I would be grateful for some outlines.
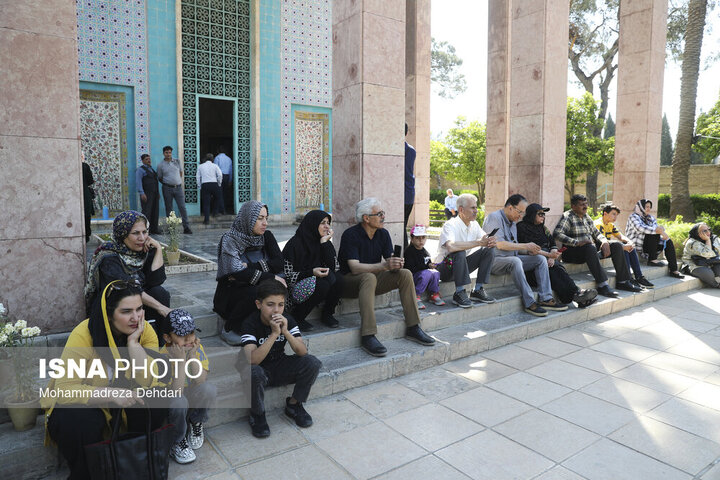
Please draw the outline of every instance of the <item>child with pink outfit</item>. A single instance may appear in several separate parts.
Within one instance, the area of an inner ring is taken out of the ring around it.
[[[422,303],[421,298],[422,293],[427,290],[429,294],[429,300],[436,305],[441,306],[446,305],[439,293],[439,287],[440,273],[435,269],[436,264],[432,263],[432,259],[430,255],[424,247],[427,239],[427,231],[424,225],[417,224],[411,229],[410,236],[411,234],[410,244],[406,247],[404,257],[405,261],[404,268],[408,269],[413,273],[413,277],[416,288],[417,301],[418,309],[426,309],[425,305]]]

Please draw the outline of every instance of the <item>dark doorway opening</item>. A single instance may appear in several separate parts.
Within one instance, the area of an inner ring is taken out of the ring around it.
[[[205,98],[199,97],[199,159],[201,163],[209,152],[215,157],[222,151],[235,163],[234,153],[234,101],[228,100]],[[223,193],[226,213],[234,214],[234,196],[233,192],[234,180],[229,186],[224,178]],[[231,181],[235,175],[235,167],[230,177]]]

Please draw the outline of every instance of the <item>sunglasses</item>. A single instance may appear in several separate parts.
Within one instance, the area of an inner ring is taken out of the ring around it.
[[[136,279],[132,279],[128,281],[122,280],[116,280],[108,284],[108,287],[106,291],[106,298],[109,298],[111,291],[120,291],[132,287],[139,289],[141,288],[140,282]]]
[[[385,212],[383,211],[378,212],[373,214],[366,214],[371,217],[374,216],[385,217]]]
[[[537,216],[538,215],[542,217],[545,217],[546,216],[545,212],[538,212]]]

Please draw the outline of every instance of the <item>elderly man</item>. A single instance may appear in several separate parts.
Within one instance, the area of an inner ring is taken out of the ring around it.
[[[453,303],[462,308],[470,308],[472,304],[471,300],[484,303],[492,303],[496,300],[485,292],[483,285],[489,281],[491,269],[495,255],[495,238],[487,235],[480,226],[476,220],[478,210],[476,197],[471,194],[462,194],[457,199],[458,215],[445,222],[439,241],[439,252],[436,258],[437,268],[443,281],[453,280],[457,289],[452,298]],[[470,273],[478,270],[475,288],[471,293],[469,299],[466,290],[466,286],[471,284]],[[479,248],[471,254],[467,252],[475,248]]]
[[[587,213],[588,198],[581,194],[576,194],[571,197],[571,210],[564,212],[555,228],[553,235],[556,242],[566,247],[562,255],[563,261],[567,263],[586,263],[597,284],[597,290],[600,295],[611,298],[616,298],[620,295],[609,287],[607,274],[600,264],[598,254],[598,245],[603,258],[611,256],[616,272],[616,288],[633,292],[639,292],[643,290],[630,282],[630,273],[624,255],[622,244],[618,242],[610,243],[604,235],[596,228],[592,219]]]
[[[361,347],[372,356],[385,356],[387,350],[376,337],[377,330],[375,314],[375,295],[386,293],[395,289],[399,289],[406,327],[406,337],[423,345],[433,345],[436,341],[421,329],[412,274],[409,270],[403,268],[404,258],[393,256],[393,247],[389,232],[383,228],[385,215],[379,200],[371,197],[362,200],[355,205],[357,224],[346,230],[342,235],[338,257],[340,265],[340,271],[344,276],[343,290],[341,296],[347,298],[358,298],[361,318]]]
[[[517,222],[524,216],[528,203],[526,199],[520,194],[513,194],[506,201],[503,209],[493,212],[486,217],[483,228],[492,231],[497,230],[496,236],[498,253],[493,263],[492,273],[499,275],[510,273],[517,289],[521,292],[524,309],[527,313],[537,316],[547,316],[547,310],[561,311],[568,309],[567,305],[555,301],[552,292],[547,261],[540,255],[541,247],[533,242],[525,243],[517,243]],[[538,287],[538,294],[539,300],[535,301],[534,294],[526,279],[525,271],[533,271]]]
[[[447,220],[448,220],[458,215],[457,208],[457,201],[458,197],[454,195],[453,189],[447,189],[446,193],[447,195],[444,200],[444,212]]]

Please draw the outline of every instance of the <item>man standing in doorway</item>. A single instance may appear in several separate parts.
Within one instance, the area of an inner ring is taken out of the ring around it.
[[[204,217],[204,225],[209,225],[209,217],[211,210],[214,216],[222,204],[222,197],[221,186],[223,178],[220,168],[213,163],[213,155],[209,152],[205,157],[203,163],[198,167],[197,174],[197,183],[198,187],[201,191],[201,197],[202,209]]]
[[[228,214],[233,214],[233,194],[231,177],[232,179],[232,161],[230,157],[226,155],[226,150],[224,146],[220,146],[218,155],[215,157],[214,162],[220,169],[223,177],[222,182],[222,196],[219,211]]]
[[[166,145],[163,149],[164,160],[158,167],[157,172],[158,178],[162,185],[162,191],[167,217],[173,209],[172,204],[174,198],[180,213],[185,234],[192,234],[188,221],[184,198],[183,183],[183,172],[181,168],[179,160],[172,157],[172,147]]]
[[[160,234],[158,225],[159,217],[159,201],[158,178],[157,172],[152,167],[152,162],[149,154],[142,154],[141,159],[142,165],[136,170],[136,182],[137,190],[140,196],[142,212],[150,222],[149,229],[149,234]]]
[[[404,225],[403,229],[404,239],[403,247],[408,245],[407,228],[408,220],[414,204],[415,192],[415,185],[414,166],[416,158],[416,151],[414,147],[405,142],[404,169]],[[407,136],[408,130],[408,126],[405,122],[405,136]]]

